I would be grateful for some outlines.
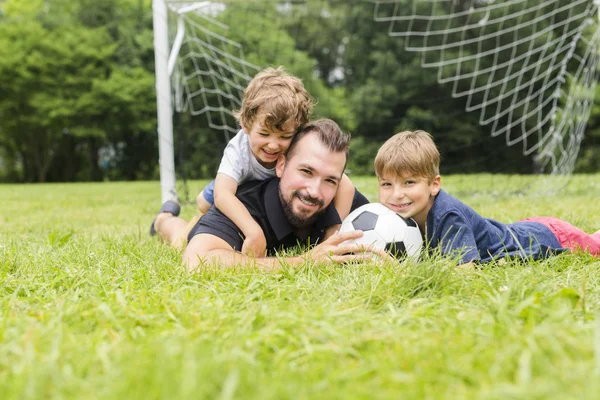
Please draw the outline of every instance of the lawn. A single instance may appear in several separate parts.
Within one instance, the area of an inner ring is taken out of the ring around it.
[[[58,398],[63,399],[153,399],[157,398],[258,399],[438,398],[505,399],[599,398],[600,392],[600,261],[585,254],[569,254],[538,262],[491,265],[473,271],[457,270],[447,260],[435,259],[407,265],[310,265],[267,274],[250,269],[206,270],[191,276],[180,266],[180,254],[148,236],[149,224],[160,205],[159,182],[130,183],[1,185],[0,244],[0,391],[2,399]],[[534,215],[555,215],[590,231],[600,230],[600,175],[576,175],[565,188],[553,193],[514,191],[532,181],[527,177],[478,175],[444,177],[443,187],[486,216],[507,222]],[[372,200],[377,199],[375,178],[355,178],[355,184]],[[190,192],[198,191],[204,182],[192,182]],[[186,206],[182,215],[191,217],[194,208]],[[550,180],[541,186],[552,188]]]

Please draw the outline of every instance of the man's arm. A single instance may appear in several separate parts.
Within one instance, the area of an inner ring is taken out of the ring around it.
[[[262,270],[269,271],[278,270],[284,264],[295,267],[299,266],[308,261],[331,264],[335,263],[358,262],[371,260],[376,256],[389,261],[390,257],[384,250],[370,249],[358,244],[341,244],[347,240],[354,239],[362,236],[363,231],[353,231],[334,235],[314,248],[301,255],[293,257],[263,257],[253,258],[236,251],[224,240],[214,235],[204,233],[195,235],[189,243],[183,255],[183,262],[190,272],[195,272],[199,266],[210,266],[224,268],[232,267],[241,264],[252,265]]]
[[[211,265],[227,267],[239,264],[245,264],[250,262],[251,258],[233,249],[229,243],[215,235],[203,233],[194,236],[187,245],[183,255],[183,262],[187,267],[190,272],[196,271],[199,265]]]

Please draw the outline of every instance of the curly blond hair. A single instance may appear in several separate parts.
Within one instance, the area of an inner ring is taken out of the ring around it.
[[[300,79],[286,72],[282,66],[276,68],[267,67],[253,78],[245,90],[241,108],[236,114],[240,124],[250,131],[260,114],[262,118],[261,123],[269,130],[283,131],[287,128],[295,130],[309,121],[311,110],[315,104],[314,100],[306,90]]]

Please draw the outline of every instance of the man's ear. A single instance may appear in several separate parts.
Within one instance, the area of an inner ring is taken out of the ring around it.
[[[285,170],[286,159],[285,155],[280,155],[277,160],[276,167],[276,174],[278,178],[281,178],[284,168]]]
[[[436,196],[439,192],[441,188],[441,177],[440,175],[436,175],[432,182],[432,187],[431,194],[434,196]]]

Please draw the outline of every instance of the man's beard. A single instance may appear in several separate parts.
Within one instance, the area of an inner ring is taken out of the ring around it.
[[[279,187],[279,195],[285,216],[292,226],[297,229],[303,229],[312,226],[317,219],[324,214],[325,210],[321,210],[306,218],[294,212],[292,202],[295,197],[297,197],[305,201],[317,204],[320,210],[324,205],[323,200],[316,199],[303,194],[298,191],[293,191],[288,202],[284,197]]]

